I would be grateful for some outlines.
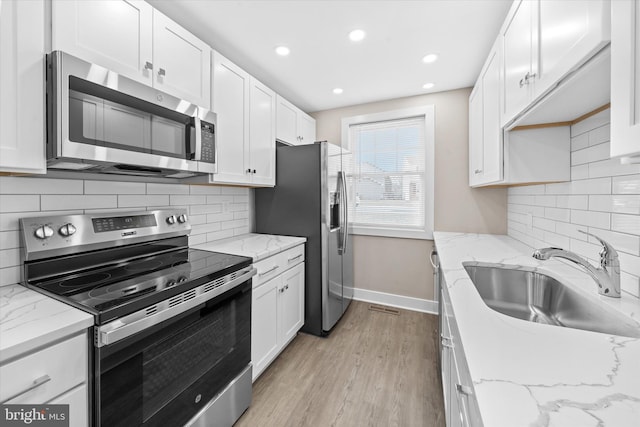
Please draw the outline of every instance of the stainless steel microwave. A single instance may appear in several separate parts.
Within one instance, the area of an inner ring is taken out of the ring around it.
[[[47,56],[47,159],[48,169],[73,170],[77,171],[159,177],[183,178],[216,172],[216,115],[210,110],[160,91],[95,64],[90,63],[60,51],[55,51]]]

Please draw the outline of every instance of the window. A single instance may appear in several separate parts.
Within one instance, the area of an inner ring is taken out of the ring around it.
[[[353,161],[351,167],[345,167],[351,200],[349,214],[354,234],[360,234],[393,237],[432,239],[433,220],[434,156],[434,106],[421,107],[346,118],[342,122],[343,146],[351,152]]]

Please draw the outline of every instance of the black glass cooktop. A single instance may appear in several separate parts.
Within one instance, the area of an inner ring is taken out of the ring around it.
[[[113,319],[133,312],[248,266],[252,263],[252,258],[201,250],[184,248],[164,253],[148,256],[125,262],[110,265],[52,279],[27,284],[54,297],[91,313],[96,317],[97,324],[101,324]]]

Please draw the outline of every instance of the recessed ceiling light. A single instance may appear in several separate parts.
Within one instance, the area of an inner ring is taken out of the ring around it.
[[[289,55],[290,51],[290,50],[288,47],[284,46],[278,46],[275,50],[276,53],[281,56],[285,56]]]
[[[427,54],[427,55],[423,57],[422,61],[425,63],[431,63],[435,62],[438,58],[438,55],[433,53],[431,54]]]
[[[349,35],[350,40],[355,42],[363,40],[367,34],[362,30],[357,29],[350,32]]]
[[[334,94],[341,94],[343,93],[343,89],[341,88],[334,88],[333,91]]]
[[[434,83],[425,83],[423,86],[424,89],[430,89],[434,87],[435,86]]]

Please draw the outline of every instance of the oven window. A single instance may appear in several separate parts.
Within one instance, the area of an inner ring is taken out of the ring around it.
[[[196,131],[191,124],[191,117],[152,104],[75,77],[69,76],[69,139],[75,142],[145,153],[188,159],[190,151],[190,140]]]
[[[182,425],[190,419],[250,363],[250,340],[251,294],[250,290],[237,294],[232,298],[203,308],[145,339],[142,347],[134,351],[126,347],[105,361],[106,370],[100,375],[101,413],[101,426],[162,425]]]

